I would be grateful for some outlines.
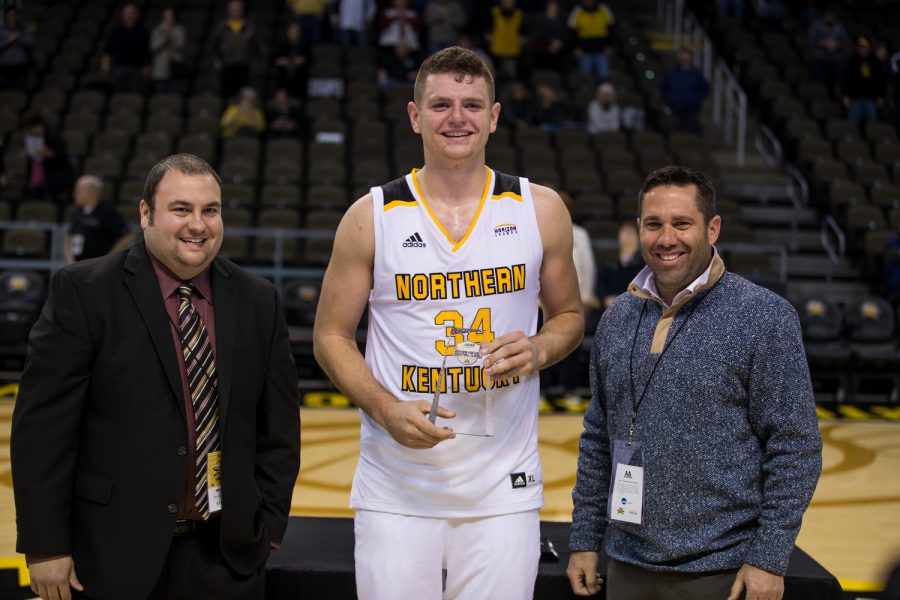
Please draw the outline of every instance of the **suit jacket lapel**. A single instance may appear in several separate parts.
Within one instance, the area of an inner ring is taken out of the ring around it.
[[[240,300],[240,288],[231,277],[231,268],[227,263],[215,258],[211,270],[211,280],[215,320],[216,342],[216,356],[218,383],[218,399],[220,415],[219,422],[222,428],[227,421],[226,416],[230,398],[235,347],[236,329],[236,320],[240,314],[239,308]]]
[[[125,262],[125,283],[138,309],[166,375],[167,380],[176,399],[179,410],[183,416],[185,411],[181,378],[177,362],[178,357],[174,346],[169,323],[158,281],[148,258],[144,244],[140,243],[131,248]]]

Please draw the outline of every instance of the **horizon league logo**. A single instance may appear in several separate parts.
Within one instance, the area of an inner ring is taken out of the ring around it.
[[[511,473],[510,476],[512,487],[514,489],[519,488],[523,488],[536,483],[535,474],[527,474],[524,472],[518,472],[516,473]]]

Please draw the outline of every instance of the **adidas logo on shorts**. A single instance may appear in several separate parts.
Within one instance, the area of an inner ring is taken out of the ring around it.
[[[518,473],[511,473],[510,477],[513,489],[519,488],[523,488],[527,486],[526,475],[523,471]]]
[[[425,248],[426,244],[425,243],[418,232],[416,232],[411,236],[404,241],[402,245],[405,248]]]

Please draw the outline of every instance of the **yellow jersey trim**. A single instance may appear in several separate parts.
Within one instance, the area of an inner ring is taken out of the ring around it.
[[[395,199],[385,204],[382,211],[386,212],[392,209],[400,206],[413,207],[419,203],[415,200],[407,200]]]
[[[524,202],[522,196],[511,191],[507,191],[497,195],[492,195],[491,199],[494,201],[501,200],[505,198],[509,198],[515,201],[520,202]]]
[[[420,188],[416,175],[419,169],[414,168],[411,173],[411,177],[415,190],[427,212],[432,220],[452,245],[451,251],[455,252],[464,244],[471,234],[478,220],[484,206],[492,185],[493,175],[492,171],[485,165],[486,175],[486,180],[485,185],[479,205],[474,216],[465,234],[459,241],[455,241],[436,217],[429,206]]]

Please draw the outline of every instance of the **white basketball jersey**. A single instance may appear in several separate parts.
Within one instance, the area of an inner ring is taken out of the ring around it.
[[[543,506],[543,480],[537,445],[539,378],[537,374],[489,383],[478,363],[472,366],[465,357],[454,353],[454,346],[468,348],[514,331],[536,334],[540,268],[543,250],[528,181],[489,170],[481,203],[464,238],[454,242],[434,217],[416,182],[416,172],[372,190],[375,234],[374,285],[369,298],[369,322],[365,361],[376,379],[398,400],[431,400],[438,387],[445,397],[462,394],[489,403],[493,437],[457,436],[430,449],[409,449],[396,442],[386,431],[363,412],[361,428],[361,452],[351,494],[353,508],[429,517],[452,518],[490,516],[534,509]]]

